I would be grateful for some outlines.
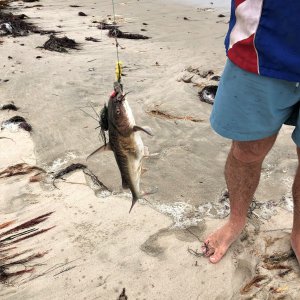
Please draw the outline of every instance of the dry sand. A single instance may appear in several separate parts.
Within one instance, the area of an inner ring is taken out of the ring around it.
[[[47,178],[41,183],[29,183],[31,174],[0,179],[0,224],[16,218],[16,225],[45,213],[55,211],[39,228],[56,227],[42,234],[20,242],[8,255],[32,248],[31,253],[50,251],[41,258],[27,263],[26,268],[34,265],[35,271],[8,280],[0,286],[0,299],[117,299],[124,286],[129,299],[298,299],[299,267],[293,257],[281,263],[293,269],[281,278],[278,274],[288,269],[268,270],[264,257],[278,252],[289,253],[289,234],[292,220],[290,190],[297,162],[294,146],[290,139],[291,128],[284,127],[274,148],[264,164],[261,183],[256,196],[257,204],[249,219],[249,223],[240,240],[235,243],[226,256],[218,265],[212,265],[206,259],[189,254],[188,249],[199,250],[200,242],[190,231],[202,239],[222,222],[228,211],[226,202],[217,202],[225,185],[222,173],[230,143],[212,132],[209,125],[210,105],[199,101],[197,93],[201,87],[209,83],[207,79],[193,77],[199,87],[179,81],[186,67],[193,66],[201,71],[212,70],[220,76],[225,60],[223,41],[227,27],[228,11],[220,9],[206,9],[160,1],[117,1],[117,19],[123,30],[152,36],[150,40],[141,41],[119,40],[122,48],[120,55],[125,67],[124,87],[132,93],[128,97],[138,124],[152,127],[155,138],[142,137],[152,153],[159,153],[158,157],[149,159],[146,163],[148,171],[141,180],[146,190],[158,186],[158,192],[147,198],[149,202],[140,202],[129,216],[130,194],[120,193],[120,178],[113,156],[109,154],[96,156],[88,162],[88,167],[115,193],[107,197],[94,191],[90,182],[81,170],[65,177],[66,181],[57,181],[58,189],[53,189]],[[81,43],[81,50],[65,54],[38,49],[49,37],[36,34],[18,38],[4,37],[0,50],[2,61],[1,80],[1,94],[0,103],[14,101],[21,109],[17,114],[25,117],[33,126],[33,133],[4,129],[0,135],[14,140],[0,139],[0,170],[20,162],[39,166],[50,172],[55,172],[73,162],[85,163],[86,156],[99,146],[97,123],[81,112],[80,107],[92,113],[88,106],[91,101],[99,111],[111,91],[114,78],[115,48],[114,41],[106,36],[106,31],[101,32],[92,21],[105,19],[112,11],[110,1],[60,1],[43,0],[41,8],[22,8],[32,3],[14,2],[12,6],[18,6],[20,13],[24,13],[43,29],[54,29]],[[243,295],[240,290],[258,273],[267,276]],[[153,110],[177,117],[187,117],[187,120],[161,118],[148,113]],[[16,114],[12,112],[0,111],[0,122]],[[101,39],[99,43],[84,41],[89,36]],[[87,17],[78,16],[79,11],[86,12]],[[78,8],[69,8],[71,4],[83,5]],[[188,118],[195,118],[202,121],[193,123]],[[220,12],[225,14],[226,18],[217,18]]]

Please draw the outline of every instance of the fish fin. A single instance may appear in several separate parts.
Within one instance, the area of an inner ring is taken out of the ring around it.
[[[111,147],[109,143],[105,144],[107,145],[102,145],[102,146],[98,148],[89,155],[88,156],[86,159],[87,160],[96,153],[99,152],[108,151],[112,151]]]
[[[147,126],[142,127],[140,126],[135,125],[133,128],[133,131],[142,131],[151,136],[153,136],[153,134],[151,128]]]

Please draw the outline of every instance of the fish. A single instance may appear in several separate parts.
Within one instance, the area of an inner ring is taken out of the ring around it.
[[[115,81],[114,86],[114,90],[107,103],[102,110],[100,124],[103,137],[103,131],[108,131],[109,142],[104,137],[104,145],[97,149],[88,156],[87,159],[97,153],[105,151],[113,151],[119,169],[122,181],[122,187],[125,189],[130,189],[132,196],[132,203],[129,212],[130,213],[136,202],[143,196],[140,189],[140,180],[143,170],[142,165],[143,157],[148,156],[147,149],[144,145],[140,135],[141,131],[153,137],[153,134],[150,128],[146,126],[143,127],[136,125],[132,111],[126,98],[127,94],[123,94],[123,87],[121,83]]]

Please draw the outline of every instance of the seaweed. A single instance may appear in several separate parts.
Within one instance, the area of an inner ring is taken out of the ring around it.
[[[20,128],[29,132],[33,131],[32,130],[32,127],[23,117],[19,116],[15,116],[11,118],[3,122],[2,121],[1,129],[3,129],[6,125],[13,124],[17,124],[19,128]]]
[[[294,270],[291,268],[288,269],[279,273],[278,276],[282,278]]]
[[[200,119],[190,116],[179,116],[171,115],[171,114],[155,109],[157,110],[151,110],[147,112],[148,114],[153,116],[158,117],[165,119],[174,120],[182,120],[194,122],[196,123],[203,122],[203,121],[204,120]]]
[[[23,7],[25,8],[25,9],[39,7],[43,7],[43,5],[39,4],[36,5],[28,6]]]
[[[54,212],[51,212],[47,213],[32,219],[17,226],[5,232],[0,234],[0,237],[2,237],[18,231],[32,227],[43,222],[48,219],[48,217]],[[13,220],[12,222],[14,222]],[[1,240],[0,242],[1,244]]]
[[[5,269],[0,266],[0,282],[7,282],[9,278],[16,276],[18,276],[22,275],[26,273],[29,273],[34,271],[34,268],[26,269],[19,271],[8,273]]]
[[[29,34],[31,32],[35,32],[40,30],[33,24],[24,20],[27,16],[23,14],[19,15],[15,15],[11,13],[7,13],[0,11],[0,27],[2,34],[0,35],[11,35],[14,37],[21,36],[25,36]]]
[[[54,51],[63,53],[67,53],[69,51],[66,49],[72,49],[79,50],[79,44],[73,39],[71,39],[65,36],[66,37],[59,38],[54,35],[51,35],[50,37],[44,44],[41,48],[51,51]]]
[[[204,70],[202,71],[198,68],[192,67],[194,66],[190,66],[185,69],[185,70],[190,73],[194,73],[194,74],[198,75],[203,78],[207,78],[209,76],[214,75],[214,71],[212,70]]]
[[[287,269],[291,269],[291,267],[286,265],[274,263],[266,263],[263,265],[263,269],[264,268],[268,270],[278,270]]]
[[[14,244],[27,239],[41,234],[50,230],[54,228],[56,226],[54,226],[44,229],[40,230],[29,235],[26,235],[26,236],[11,242],[5,245],[9,245]]]
[[[100,40],[92,37],[86,37],[85,40],[88,41],[96,42],[100,42]]]
[[[38,182],[42,181],[44,177],[44,173],[40,172],[38,173],[37,173],[29,178],[29,182]]]
[[[5,104],[4,104],[0,106],[0,109],[3,110],[10,110],[17,111],[18,109],[13,102]]]
[[[0,242],[0,282],[5,283],[12,277],[20,276],[26,273],[33,272],[35,268],[27,266],[27,263],[37,259],[41,258],[49,252],[47,251],[40,252],[34,253],[30,253],[33,249],[29,248],[19,252],[17,251],[11,253],[11,251],[18,249],[15,246],[11,247],[9,245],[15,244],[43,233],[53,228],[55,226],[44,229],[33,228],[34,226],[39,224],[45,221],[54,212],[49,212],[25,222],[6,231],[0,234],[1,239]],[[0,225],[0,230],[7,227],[15,222],[15,220],[11,220]],[[30,254],[25,257],[23,256],[26,252]],[[22,255],[24,258],[18,258]],[[22,268],[20,271],[20,266]],[[12,271],[9,269],[12,268]]]
[[[23,175],[28,174],[36,170],[40,171],[45,172],[44,170],[36,166],[32,166],[25,163],[20,163],[15,165],[7,167],[7,168],[0,172],[0,178],[10,177],[18,175]]]
[[[7,227],[15,222],[15,220],[11,220],[13,221],[10,221],[0,224],[0,229],[6,228]]]
[[[20,124],[19,122],[19,126],[18,124],[19,128],[20,128],[26,131],[31,132],[32,130],[32,126],[27,122],[21,122]]]
[[[150,37],[144,35],[138,34],[134,34],[126,32],[123,32],[119,29],[115,27],[109,30],[108,35],[110,37],[116,38],[133,39],[149,39]]]
[[[241,294],[245,294],[249,292],[253,286],[259,287],[260,286],[260,282],[268,278],[268,276],[264,275],[257,275],[251,279],[241,290]]]
[[[23,117],[19,116],[15,116],[3,122],[6,123],[14,123],[14,124],[22,122],[26,122],[26,121]]]
[[[286,252],[275,253],[272,255],[268,256],[264,256],[263,261],[265,263],[271,263],[275,264],[278,263],[283,262],[291,258],[294,258],[295,256],[294,252],[291,250]]]
[[[103,30],[113,30],[119,28],[119,26],[115,24],[110,24],[103,22],[99,22],[99,25],[97,27],[98,29]],[[98,23],[97,21],[94,22]]]
[[[92,173],[89,169],[85,169],[84,171],[83,169],[84,174],[90,177],[94,184],[98,186],[102,189],[107,190],[105,191],[111,192],[111,190],[104,184],[100,181],[96,175]]]
[[[76,164],[72,164],[63,169],[53,176],[53,180],[52,183],[55,188],[57,188],[57,186],[55,184],[55,180],[62,178],[65,175],[76,170],[83,170],[87,168],[87,166],[79,163],[74,163]]]
[[[66,174],[70,173],[71,172],[79,169],[83,169],[87,168],[87,166],[79,163],[74,163],[76,164],[72,164],[60,171],[54,176],[54,179],[58,179],[65,175]]]
[[[209,79],[215,81],[220,81],[221,77],[218,75],[216,75],[212,77]]]

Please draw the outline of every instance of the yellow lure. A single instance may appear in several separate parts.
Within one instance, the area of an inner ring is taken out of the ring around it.
[[[124,64],[120,61],[121,62],[117,62],[116,65],[116,70],[115,68],[116,76],[116,80],[119,81],[121,80],[122,72],[122,64]]]

